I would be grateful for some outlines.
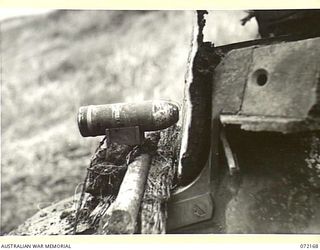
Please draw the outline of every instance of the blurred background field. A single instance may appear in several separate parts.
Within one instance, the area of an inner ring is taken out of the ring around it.
[[[83,105],[154,99],[170,99],[180,102],[183,96],[184,78],[191,38],[193,11],[67,11],[59,10],[41,15],[16,18],[1,21],[1,102],[1,234],[8,232],[39,210],[74,193],[78,184],[82,182],[92,154],[101,138],[81,138],[75,121],[78,108]],[[206,39],[220,45],[255,38],[257,33],[256,23],[252,21],[245,27],[241,26],[239,20],[247,14],[243,11],[212,11],[208,17],[208,23],[205,31]]]

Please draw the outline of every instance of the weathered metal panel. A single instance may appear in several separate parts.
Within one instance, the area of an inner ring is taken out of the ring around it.
[[[283,43],[253,48],[251,67],[247,76],[247,81],[241,113],[247,115],[276,116],[284,117],[301,118],[307,117],[310,110],[317,102],[317,84],[319,84],[320,62],[320,38],[317,38],[300,41]]]
[[[244,130],[259,131],[274,131],[286,133],[301,131],[315,130],[320,129],[320,37],[294,41],[285,41],[274,43],[271,39],[269,45],[265,40],[245,48],[221,47],[216,48],[216,53],[221,55],[222,60],[215,69],[213,81],[212,108],[212,119],[216,119],[221,114],[224,118],[222,122],[228,124],[239,124]]]
[[[167,231],[172,232],[181,228],[202,222],[209,220],[213,217],[214,206],[210,192],[211,170],[211,165],[209,160],[202,171],[196,179],[186,187],[182,187],[176,190],[172,195],[169,201],[168,206]]]
[[[227,53],[219,65],[216,67],[214,75],[213,94],[213,108],[212,106],[214,112],[231,113],[236,113],[240,110],[244,91],[247,80],[247,75],[251,66],[252,49],[245,49],[247,48],[230,51],[228,54]]]

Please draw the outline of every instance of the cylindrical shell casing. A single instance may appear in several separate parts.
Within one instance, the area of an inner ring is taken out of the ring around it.
[[[85,137],[92,136],[97,136],[104,135],[106,129],[113,128],[139,126],[144,131],[151,131],[164,129],[172,125],[178,121],[179,117],[179,109],[177,105],[171,102],[170,101],[159,101],[146,101],[134,103],[124,103],[84,106],[79,108],[78,117],[78,125],[81,135]]]

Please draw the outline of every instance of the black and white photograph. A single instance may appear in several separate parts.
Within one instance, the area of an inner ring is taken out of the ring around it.
[[[20,10],[10,16],[11,10],[0,9],[1,103],[1,236],[71,235],[184,234],[320,234],[320,9],[180,10],[114,10],[72,9]]]

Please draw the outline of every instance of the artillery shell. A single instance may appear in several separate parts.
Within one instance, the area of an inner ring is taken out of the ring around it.
[[[171,126],[179,120],[179,109],[177,105],[171,102],[165,101],[142,101],[144,102],[132,103],[124,103],[84,106],[79,108],[78,117],[78,125],[81,135],[85,137],[92,136],[97,136],[104,135],[106,129],[113,128],[139,126],[144,131],[151,131],[164,129]]]

